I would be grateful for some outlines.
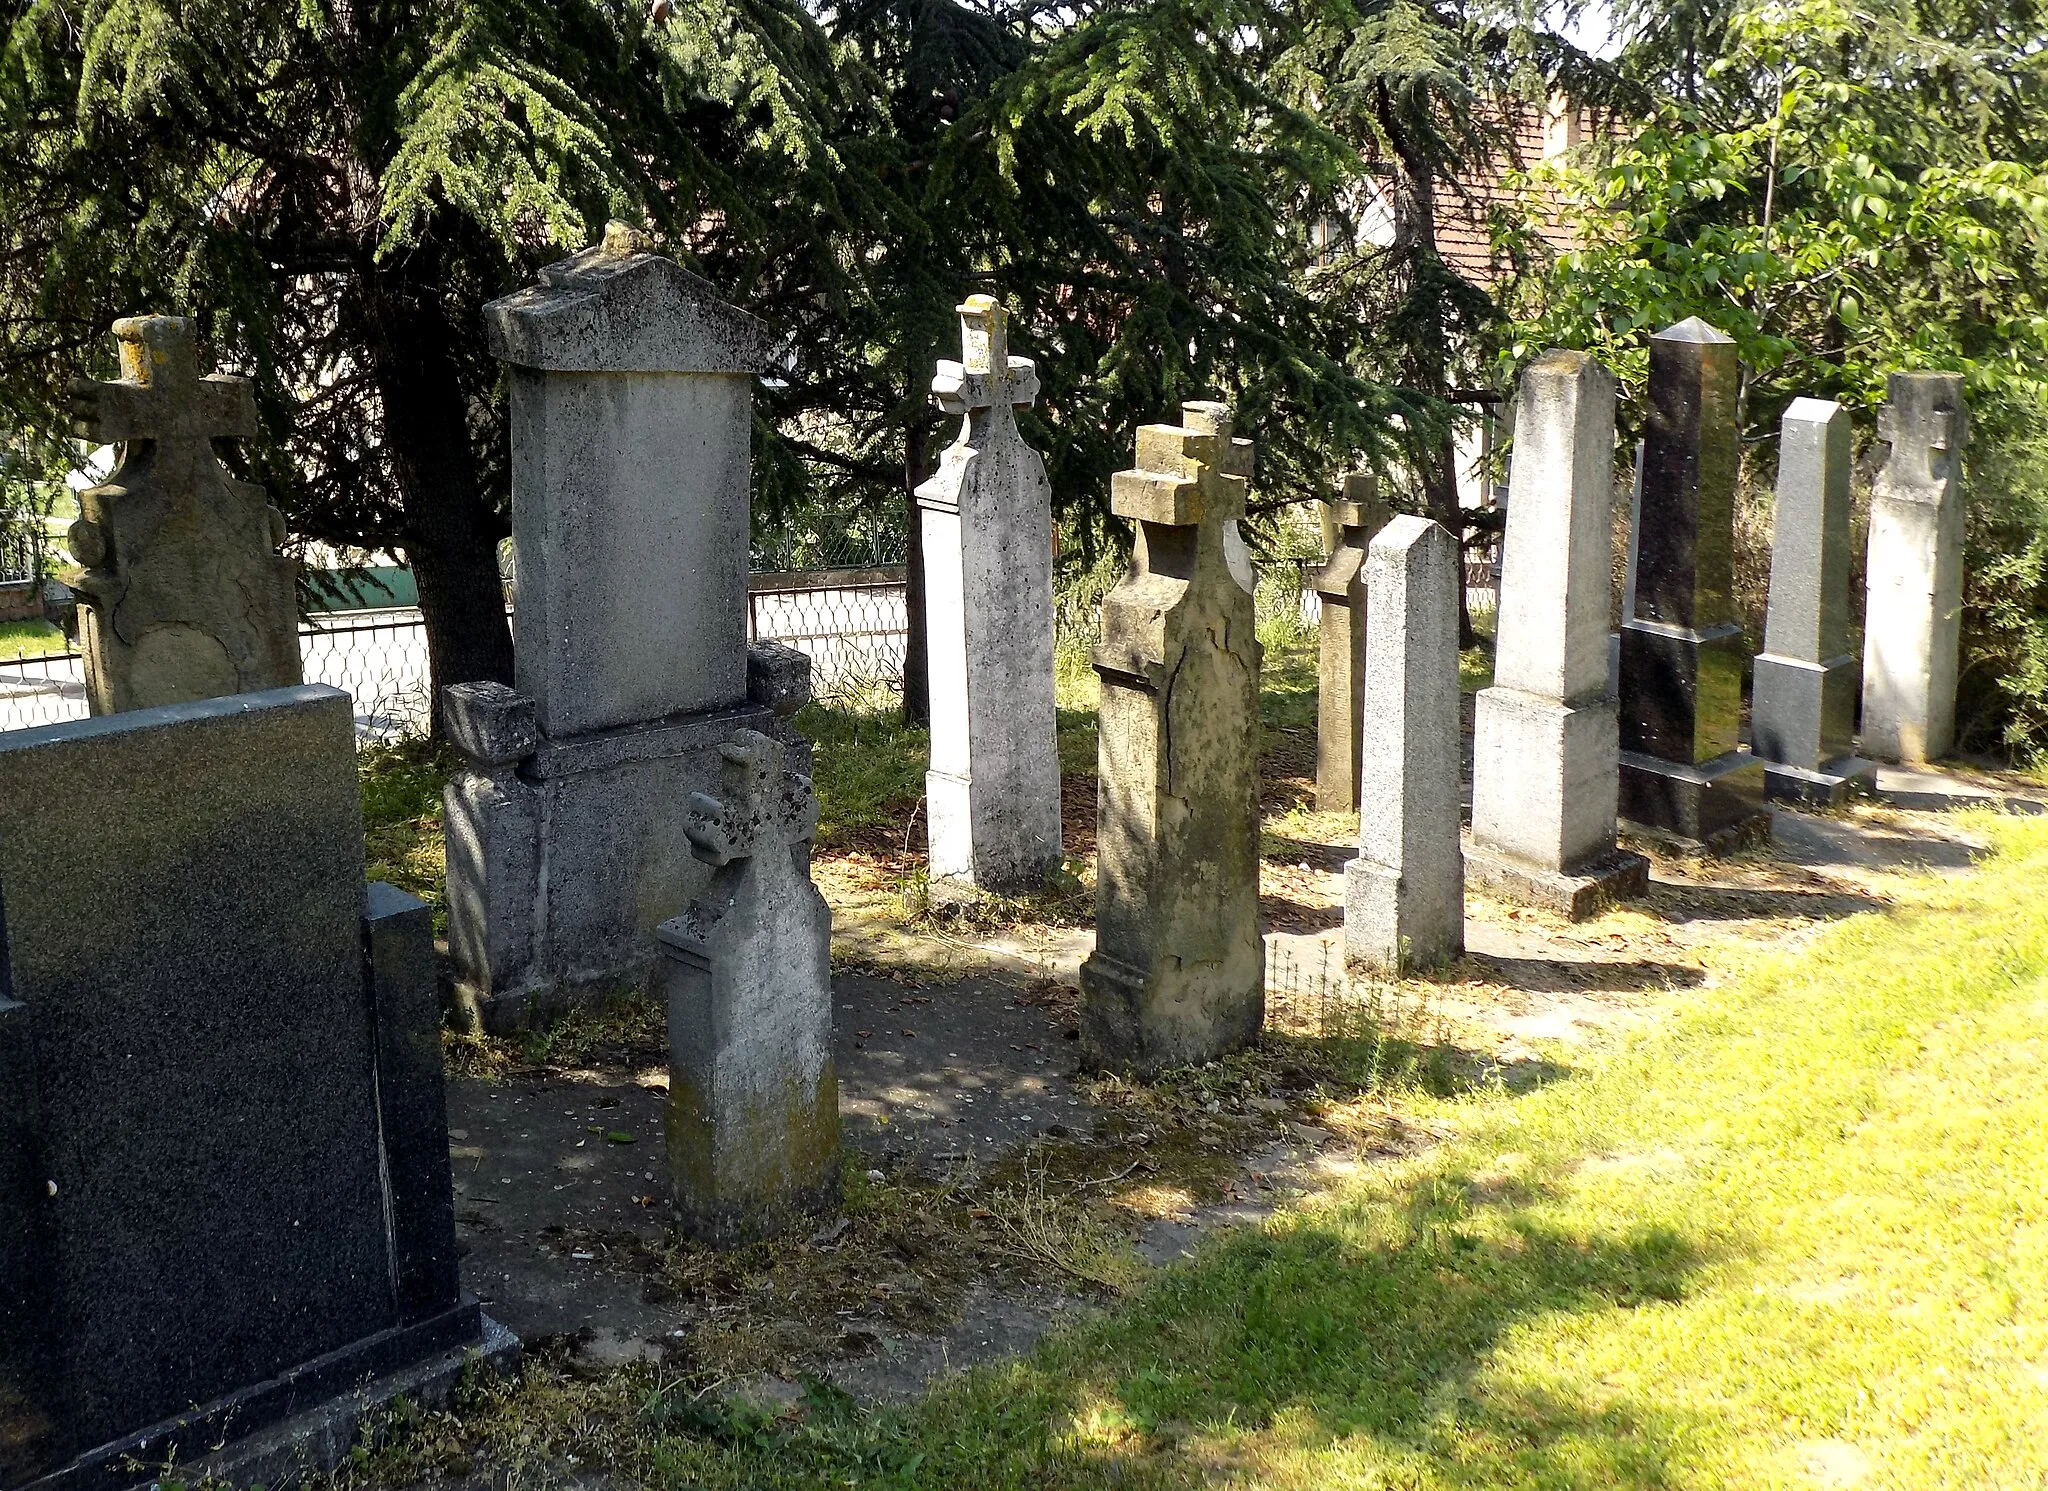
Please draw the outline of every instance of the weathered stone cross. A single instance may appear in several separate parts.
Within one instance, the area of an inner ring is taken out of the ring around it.
[[[753,730],[742,730],[722,748],[724,784],[720,798],[693,792],[685,831],[697,860],[718,867],[755,856],[759,851],[809,841],[815,832],[819,808],[808,779],[784,773],[784,746],[780,741]]]
[[[193,322],[187,317],[147,316],[121,319],[113,324],[124,378],[116,382],[76,381],[71,388],[76,434],[106,445],[149,439],[159,444],[159,461],[212,459],[213,438],[249,438],[259,433],[250,381],[230,375],[199,374]]]
[[[1945,482],[1951,473],[1947,458],[1968,440],[1968,413],[1962,406],[1954,409],[1906,407],[1889,401],[1878,411],[1877,438],[1891,448],[1891,460],[1897,463],[1898,474],[1903,480],[1921,485]]]
[[[989,295],[973,295],[959,307],[963,342],[963,361],[938,360],[932,388],[935,401],[945,413],[971,417],[1002,405],[1019,411],[1031,407],[1040,389],[1035,364],[1029,359],[1009,356],[1007,349],[1007,312],[1001,303]]]
[[[1231,417],[1225,404],[1191,401],[1183,405],[1183,425],[1141,425],[1136,439],[1136,470],[1116,473],[1112,479],[1112,508],[1117,515],[1137,520],[1173,526],[1213,525],[1219,532],[1223,523],[1243,516],[1253,460],[1252,441],[1233,438]]]

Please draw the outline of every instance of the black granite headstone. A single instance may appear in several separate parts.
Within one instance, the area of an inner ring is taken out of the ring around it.
[[[482,1339],[478,1309],[457,1290],[430,931],[424,906],[382,886],[366,897],[350,701],[335,689],[298,686],[0,735],[0,1091],[0,1487],[66,1491],[135,1481],[132,1464],[181,1463],[380,1376]]]
[[[1736,410],[1740,366],[1733,340],[1694,317],[1652,337],[1640,492],[1631,540],[1630,593],[1619,642],[1620,816],[1633,822],[1699,843],[1723,843],[1764,829],[1762,767],[1738,745],[1745,646],[1733,603],[1733,513],[1738,461]]]

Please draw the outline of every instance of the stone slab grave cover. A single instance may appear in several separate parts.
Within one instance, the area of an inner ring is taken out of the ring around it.
[[[1131,570],[1102,604],[1102,635],[1092,658],[1100,679],[1097,941],[1080,971],[1082,1059],[1096,1067],[1148,1071],[1211,1059],[1254,1040],[1264,1019],[1264,949],[1258,926],[1258,685],[1261,660],[1252,596],[1231,573],[1223,553],[1224,527],[1243,513],[1252,443],[1235,437],[1225,405],[1194,401],[1183,406],[1181,426],[1147,425],[1138,430],[1136,468],[1112,477],[1112,510],[1137,524]]]
[[[1608,629],[1616,382],[1604,367],[1582,352],[1549,351],[1537,359],[1522,377],[1518,396],[1502,567],[1494,681],[1476,699],[1472,829],[1465,864],[1468,877],[1496,893],[1579,919],[1647,888],[1648,860],[1615,845],[1619,751],[1616,699],[1610,686]]]
[[[327,1430],[396,1378],[417,1398],[445,1395],[488,1324],[459,1292],[430,916],[425,905],[385,885],[366,886],[350,699],[339,690],[302,686],[0,734],[0,907],[6,934],[0,997],[0,1066],[9,1100],[0,1127],[0,1486],[53,1491],[124,1485],[171,1460],[196,1480],[217,1446],[313,1411]],[[273,1444],[260,1476],[291,1468],[290,1443]],[[309,1458],[348,1449],[329,1432]]]
[[[1696,317],[1652,336],[1640,492],[1632,525],[1628,593],[1619,644],[1620,817],[1699,849],[1725,849],[1769,834],[1761,765],[1739,745],[1742,670],[1747,655],[1733,596],[1733,518],[1738,459],[1736,412],[1741,367],[1733,341]]]
[[[213,448],[215,439],[253,437],[259,431],[250,384],[245,378],[199,374],[194,324],[188,317],[144,316],[114,322],[123,378],[115,382],[77,381],[70,389],[77,436],[119,447],[120,462],[108,481],[80,493],[81,517],[71,526],[68,545],[84,573],[73,582],[89,709],[96,715],[296,684],[303,678],[292,562],[277,551],[286,538],[284,519],[259,486],[237,481],[223,469]]]
[[[747,645],[746,612],[752,381],[770,351],[767,330],[668,259],[642,251],[631,233],[615,223],[601,245],[542,270],[540,284],[486,306],[488,345],[511,366],[512,524],[517,576],[515,689],[494,684],[452,685],[441,698],[442,723],[469,766],[445,791],[450,952],[463,1013],[490,1031],[512,1030],[587,996],[642,982],[655,970],[654,928],[683,911],[710,879],[686,832],[690,794],[720,787],[724,745],[746,728],[783,738],[808,769],[808,748],[782,720],[808,697],[808,661],[789,648]]]
[[[1390,972],[1436,967],[1464,951],[1461,820],[1458,594],[1461,572],[1458,542],[1444,527],[1427,519],[1404,515],[1387,522],[1369,546],[1366,579],[1372,628],[1367,650],[1359,855],[1346,866],[1344,940],[1346,964]]]
[[[1051,490],[1041,457],[1020,436],[1013,411],[1030,407],[1039,386],[1033,362],[1007,354],[1006,310],[990,296],[976,295],[960,306],[962,361],[939,361],[932,394],[940,409],[963,418],[958,438],[944,453],[938,472],[915,492],[922,526],[930,714],[930,768],[926,779],[932,887],[941,896],[982,890],[1013,894],[1040,891],[1061,860],[1060,788],[1054,693]]]
[[[1853,755],[1858,663],[1850,649],[1849,612],[1851,425],[1848,413],[1833,401],[1799,398],[1791,403],[1782,420],[1765,648],[1755,659],[1752,699],[1752,751],[1763,763],[1768,797],[1830,805],[1875,790],[1875,764]]]
[[[1879,438],[1889,449],[1873,485],[1867,555],[1867,593],[1862,688],[1861,744],[1867,755],[1889,761],[1924,763],[1943,756],[1953,747],[1963,581],[1964,506],[1960,484],[1962,456],[1969,437],[1961,374],[1892,373],[1879,419]]]
[[[1360,798],[1360,719],[1368,619],[1364,572],[1367,546],[1389,517],[1389,509],[1379,495],[1376,477],[1370,471],[1346,474],[1341,497],[1328,502],[1336,524],[1336,542],[1312,584],[1320,598],[1320,630],[1316,804],[1322,812],[1356,811]]]
[[[668,1009],[671,1057],[666,1129],[672,1195],[684,1233],[719,1246],[737,1246],[778,1234],[803,1217],[836,1208],[839,1194],[839,1098],[832,1046],[831,914],[809,876],[809,851],[819,812],[809,779],[784,769],[784,745],[759,732],[743,731],[723,749],[725,780],[717,796],[695,794],[687,829],[697,856],[716,872],[701,898],[657,930],[663,956],[658,988]]]

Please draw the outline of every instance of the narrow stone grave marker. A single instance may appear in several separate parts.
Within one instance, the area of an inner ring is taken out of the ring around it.
[[[1346,866],[1344,939],[1347,964],[1391,972],[1437,966],[1460,955],[1464,948],[1457,608],[1460,562],[1457,540],[1438,523],[1405,514],[1388,522],[1368,547],[1366,583],[1372,628],[1367,647],[1359,855]]]
[[[80,493],[81,518],[70,527],[69,548],[84,572],[72,585],[80,602],[79,635],[90,712],[98,715],[295,684],[303,678],[294,590],[295,564],[277,551],[286,538],[284,519],[259,486],[235,480],[222,468],[212,441],[258,433],[250,385],[245,378],[199,374],[193,322],[183,317],[147,316],[114,323],[124,377],[116,382],[76,382],[71,389],[77,435],[120,448],[120,463],[108,482]]]
[[[1732,555],[1738,444],[1735,413],[1741,366],[1732,339],[1693,317],[1651,338],[1647,417],[1629,570],[1630,586],[1620,638],[1620,817],[1698,848],[1724,850],[1769,834],[1760,763],[1738,745],[1745,644],[1734,607]]]
[[[1801,397],[1789,406],[1782,421],[1765,649],[1753,662],[1752,749],[1763,760],[1767,794],[1776,799],[1832,804],[1874,790],[1875,765],[1852,754],[1858,665],[1850,650],[1848,608],[1851,433],[1849,414],[1833,402]]]
[[[1617,701],[1610,688],[1608,647],[1612,482],[1616,387],[1612,374],[1584,353],[1551,350],[1525,372],[1519,391],[1502,570],[1494,681],[1476,700],[1472,833],[1466,874],[1497,893],[1580,919],[1609,901],[1643,893],[1647,886],[1648,860],[1615,846],[1618,769]]]
[[[1264,949],[1258,926],[1258,678],[1261,659],[1252,596],[1230,572],[1223,550],[1224,526],[1243,512],[1252,443],[1235,437],[1225,405],[1185,403],[1181,426],[1146,425],[1137,432],[1137,467],[1112,478],[1112,509],[1137,524],[1131,573],[1105,600],[1094,664],[1101,679],[1097,943],[1081,970],[1083,1060],[1098,1067],[1144,1071],[1208,1060],[1255,1039],[1264,1018]]]
[[[366,886],[351,704],[338,690],[300,686],[0,734],[0,907],[6,930],[6,981],[0,985],[0,1312],[0,1486],[51,1491],[111,1491],[173,1461],[183,1477],[277,1484],[346,1455],[360,1416],[402,1392],[417,1402],[446,1401],[474,1348],[517,1349],[459,1293],[431,919],[424,904],[385,885]],[[310,1412],[309,1438],[282,1422]]]
[[[1892,373],[1878,432],[1889,453],[1873,485],[1867,556],[1867,587],[1861,733],[1864,752],[1880,759],[1917,764],[1937,759],[1953,748],[1963,580],[1964,508],[1960,486],[1961,460],[1969,433],[1961,374]]]
[[[1054,694],[1051,493],[1041,457],[1022,440],[1013,412],[1031,405],[1039,386],[1033,362],[1007,354],[1006,312],[992,297],[977,294],[960,307],[963,360],[939,362],[933,398],[947,413],[963,416],[959,437],[945,452],[938,473],[916,490],[923,532],[931,719],[927,803],[932,887],[939,894],[980,889],[1014,894],[1040,890],[1061,859],[1060,787]]]
[[[668,1009],[671,1055],[666,1127],[673,1200],[685,1233],[718,1246],[734,1247],[777,1234],[804,1216],[836,1206],[839,1194],[840,1107],[832,1047],[829,908],[809,877],[808,859],[819,808],[808,778],[785,770],[783,743],[748,729],[723,748],[725,779],[718,796],[693,794],[687,831],[698,859],[715,869],[710,885],[683,914],[658,928],[662,959],[658,990]]]
[[[511,369],[513,543],[517,562],[515,687],[455,685],[440,700],[442,724],[470,765],[445,792],[450,949],[459,999],[472,1020],[495,1032],[519,1027],[580,999],[645,980],[655,968],[654,928],[683,911],[710,879],[686,832],[689,796],[722,783],[722,747],[744,729],[779,737],[807,768],[809,748],[784,720],[807,696],[807,665],[788,649],[746,643],[752,378],[769,356],[766,328],[716,299],[709,287],[614,224],[603,244],[542,270],[540,284],[486,307],[489,346]]]
[[[1368,620],[1364,573],[1367,545],[1390,516],[1371,471],[1345,475],[1342,496],[1329,502],[1337,524],[1337,539],[1327,560],[1313,582],[1321,601],[1316,808],[1324,812],[1356,811],[1360,798],[1360,716]]]

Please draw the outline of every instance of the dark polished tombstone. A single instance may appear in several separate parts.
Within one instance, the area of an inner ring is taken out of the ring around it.
[[[458,1286],[429,911],[412,897],[365,879],[350,700],[334,689],[299,686],[0,735],[0,1080],[8,1097],[0,1124],[0,1487],[63,1491],[131,1484],[170,1462],[189,1478],[212,1451],[227,1478],[275,1480],[306,1447],[278,1442],[260,1463],[234,1462],[235,1446],[311,1413],[331,1441],[351,1410],[396,1376],[416,1398],[447,1388],[488,1327]],[[344,1433],[311,1454],[315,1465],[348,1448]]]
[[[1833,401],[1799,398],[1789,406],[1782,421],[1765,649],[1755,660],[1752,708],[1752,750],[1763,761],[1768,797],[1831,805],[1874,790],[1876,766],[1852,753],[1859,666],[1850,646],[1848,603],[1849,580],[1851,427],[1848,413]]]
[[[1694,317],[1652,337],[1640,492],[1631,540],[1630,591],[1619,641],[1620,817],[1708,848],[1722,848],[1768,832],[1761,764],[1738,746],[1742,672],[1747,653],[1732,601],[1733,508],[1738,459],[1736,407],[1741,365],[1731,339]]]

